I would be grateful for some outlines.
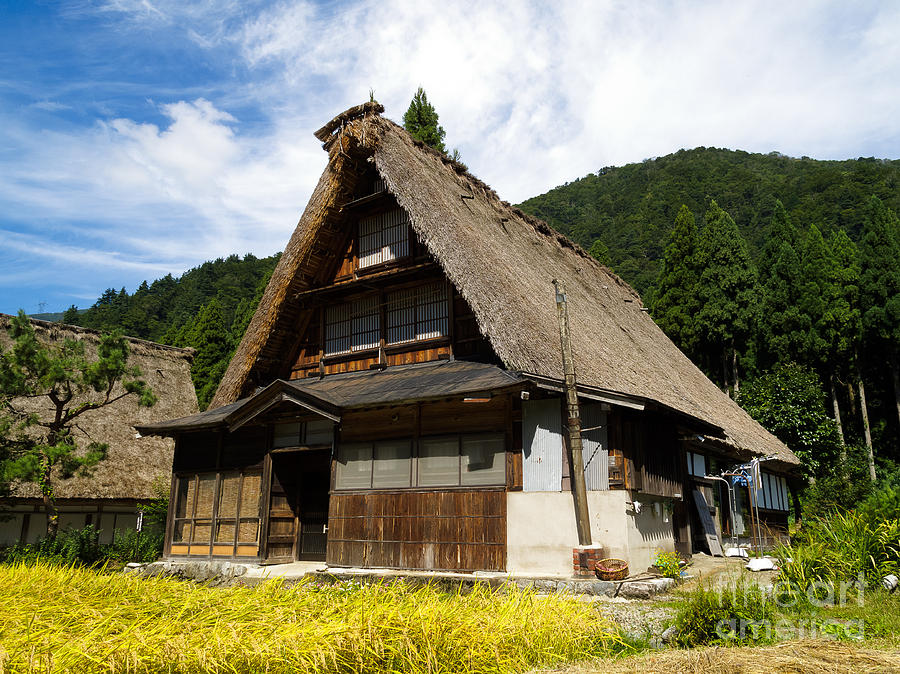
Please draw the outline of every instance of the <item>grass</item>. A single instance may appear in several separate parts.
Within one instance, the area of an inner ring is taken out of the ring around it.
[[[445,592],[431,586],[412,588],[402,584],[322,587],[302,583],[289,588],[272,581],[256,587],[218,589],[167,579],[143,579],[73,567],[13,564],[0,567],[0,673],[29,671],[126,672],[510,672],[595,658],[628,649],[615,626],[590,605],[560,596],[538,597],[524,590],[499,594],[481,587],[464,594]]]

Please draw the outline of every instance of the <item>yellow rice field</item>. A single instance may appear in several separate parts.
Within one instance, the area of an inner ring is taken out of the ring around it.
[[[287,587],[272,581],[256,587],[213,588],[169,579],[143,579],[82,569],[45,566],[0,565],[0,673],[13,672],[328,672],[512,672],[594,658],[624,648],[614,625],[588,604],[558,596],[539,598],[528,592],[495,593],[482,588],[463,594],[448,593],[431,586],[412,588],[401,584],[319,588],[308,583]]]

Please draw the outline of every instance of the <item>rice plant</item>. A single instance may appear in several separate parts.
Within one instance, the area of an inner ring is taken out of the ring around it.
[[[400,583],[365,585],[356,588],[324,587],[302,582],[290,588],[272,580],[259,586],[218,589],[163,578],[141,579],[119,574],[104,574],[77,567],[14,564],[0,567],[0,672],[36,671],[116,672],[507,672],[604,656],[626,648],[614,625],[589,604],[559,596],[539,597],[527,591],[512,590],[501,594],[479,586],[465,593],[442,591],[433,586],[411,587]]]

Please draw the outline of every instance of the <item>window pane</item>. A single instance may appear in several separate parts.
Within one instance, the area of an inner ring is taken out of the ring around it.
[[[363,268],[401,258],[409,254],[409,226],[407,214],[401,209],[396,209],[392,211],[364,218],[359,222],[359,267]]]
[[[240,483],[240,475],[237,473],[223,473],[220,481],[219,502],[217,514],[219,518],[233,518],[237,516],[237,506],[238,494]]]
[[[195,490],[195,484],[196,476],[191,476],[178,478],[176,493],[176,497],[175,518],[189,518],[193,516],[193,505]]]
[[[273,447],[277,448],[288,447],[295,447],[300,445],[300,436],[301,424],[299,423],[277,424],[274,428],[274,432]]]
[[[505,463],[504,438],[500,435],[492,436],[462,436],[462,448],[461,485],[500,485],[505,484]]]
[[[202,517],[207,518],[212,516],[216,481],[216,473],[210,474],[200,474],[198,482],[198,493],[195,517]]]
[[[326,419],[310,421],[306,423],[306,437],[305,441],[307,445],[331,444],[333,440],[334,424],[331,420]]]
[[[206,543],[210,542],[211,526],[211,520],[203,520],[201,521],[195,521],[193,529],[193,537],[192,541],[195,543]]]
[[[411,459],[411,444],[409,440],[379,442],[375,444],[375,457],[373,473],[373,488],[410,487]]]
[[[234,520],[218,520],[216,526],[216,534],[215,543],[232,543],[234,540],[236,521]]]
[[[260,473],[246,473],[243,478],[241,497],[240,517],[258,517],[259,511],[259,506],[261,479]]]
[[[456,436],[452,438],[428,438],[421,440],[418,463],[418,486],[435,486],[458,485],[460,480],[459,469],[460,471],[459,440]]]
[[[174,526],[173,537],[173,542],[177,543],[190,541],[191,529],[191,521],[176,521]]]
[[[239,543],[256,543],[258,538],[258,531],[259,525],[258,520],[241,520],[239,524]]]
[[[416,340],[431,339],[444,336],[448,333],[447,324],[448,311],[446,290],[442,284],[436,283],[418,288],[417,307],[417,315]]]
[[[354,489],[367,488],[371,487],[372,469],[372,446],[368,444],[346,444],[340,446],[336,468],[335,484],[337,489]]]
[[[350,352],[350,303],[328,306],[325,312],[325,351],[326,355]]]
[[[390,293],[387,296],[387,305],[386,309],[388,326],[387,340],[389,344],[396,344],[414,340],[416,332],[416,288],[411,288]]]
[[[353,301],[351,307],[351,351],[356,351],[374,348],[378,347],[381,335],[380,314],[377,296],[370,296]]]

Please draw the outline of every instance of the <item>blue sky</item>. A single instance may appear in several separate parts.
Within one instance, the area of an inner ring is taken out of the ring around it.
[[[0,6],[0,311],[53,311],[88,306],[108,287],[135,289],[142,280],[182,272],[206,260],[234,253],[268,255],[284,247],[326,160],[312,132],[339,111],[367,99],[370,87],[394,120],[400,120],[417,85],[424,86],[441,117],[449,146],[458,148],[471,170],[513,203],[608,165],[618,165],[701,145],[831,159],[865,156],[900,158],[900,3],[607,1],[477,2],[379,0],[375,2],[292,2],[136,0],[7,1]]]

